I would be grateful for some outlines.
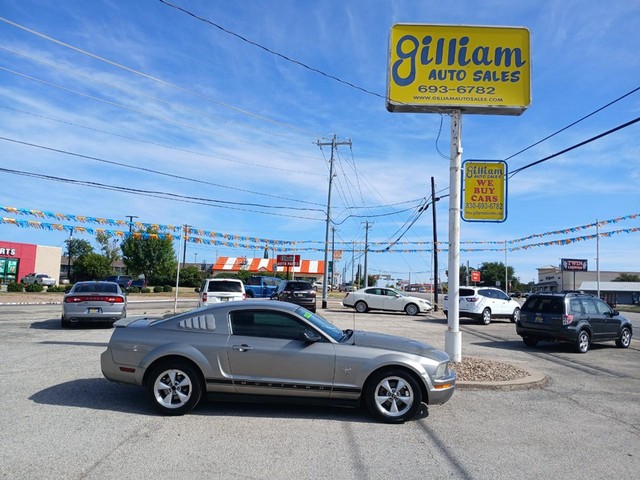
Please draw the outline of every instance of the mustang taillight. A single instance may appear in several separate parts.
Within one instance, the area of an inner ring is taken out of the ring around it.
[[[89,301],[93,302],[97,301],[101,301],[109,303],[124,303],[124,298],[117,296],[107,296],[98,295],[94,296],[73,296],[65,298],[65,303],[77,303]]]
[[[562,319],[562,320],[563,325],[569,325],[573,322],[574,318],[574,315],[570,314],[563,314]]]

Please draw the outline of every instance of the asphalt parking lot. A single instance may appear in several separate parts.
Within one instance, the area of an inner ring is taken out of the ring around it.
[[[8,479],[111,479],[177,476],[188,479],[395,479],[453,478],[476,479],[601,478],[634,479],[640,476],[640,340],[634,338],[629,349],[617,349],[612,342],[595,346],[585,355],[576,354],[567,346],[544,343],[533,349],[524,346],[510,322],[495,321],[486,327],[461,319],[463,354],[503,361],[538,371],[550,378],[546,387],[514,390],[458,389],[451,401],[403,425],[376,424],[364,411],[344,408],[222,403],[206,403],[187,416],[174,418],[156,416],[140,388],[108,383],[100,373],[99,357],[110,337],[111,328],[76,328],[64,331],[59,327],[60,305],[0,305],[0,381],[3,407],[0,414],[3,434],[0,475]],[[355,314],[332,301],[323,315],[341,327],[380,331],[412,337],[444,349],[446,322],[439,314],[412,317],[402,314]],[[130,314],[171,311],[173,304],[130,306]],[[639,315],[634,315],[634,334],[638,335]]]

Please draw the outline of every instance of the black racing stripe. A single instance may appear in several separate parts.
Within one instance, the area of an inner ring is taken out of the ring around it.
[[[227,385],[233,385],[233,381],[228,379],[221,379],[207,378],[206,381],[207,384]]]
[[[342,393],[351,393],[358,394],[361,392],[361,388],[351,387],[334,387],[330,385],[317,385],[293,383],[256,381],[234,381],[227,379],[221,379],[207,378],[206,380],[207,384],[222,385],[234,385],[238,387],[255,387],[278,390],[289,390],[293,391],[297,390],[312,391],[330,391]]]

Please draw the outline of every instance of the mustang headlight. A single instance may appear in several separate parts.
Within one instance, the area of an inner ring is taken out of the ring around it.
[[[435,375],[435,379],[442,378],[448,375],[449,369],[449,363],[447,362],[441,362],[436,369]]]

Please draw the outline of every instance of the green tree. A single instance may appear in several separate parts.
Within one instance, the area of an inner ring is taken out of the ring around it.
[[[150,228],[145,233],[149,235],[136,236],[131,235],[124,240],[121,244],[122,255],[124,263],[130,273],[135,276],[143,273],[149,284],[163,284],[176,272],[177,264],[172,239],[167,237],[162,238],[157,236],[157,232]]]
[[[102,253],[109,261],[111,266],[112,265],[121,258],[120,251],[117,238],[114,238],[114,234],[102,232],[96,232],[96,241],[100,246]]]
[[[612,280],[614,282],[640,282],[640,276],[636,274],[625,273],[621,273],[620,275]]]
[[[68,265],[73,264],[73,269],[69,273],[69,281],[76,282],[76,263],[78,259],[88,254],[93,253],[94,250],[91,244],[87,240],[70,238],[65,241],[67,248]]]
[[[111,263],[107,257],[97,253],[93,252],[81,256],[74,262],[74,274],[77,281],[82,280],[101,280],[112,273]]]
[[[499,286],[502,290],[506,290],[505,279],[505,265],[501,262],[485,262],[480,267],[482,284],[486,286]],[[513,267],[507,267],[507,277],[512,287],[514,280],[517,281],[514,276],[514,271]]]
[[[194,266],[189,266],[180,270],[179,285],[185,287],[200,287],[207,276],[206,272],[200,270]]]

